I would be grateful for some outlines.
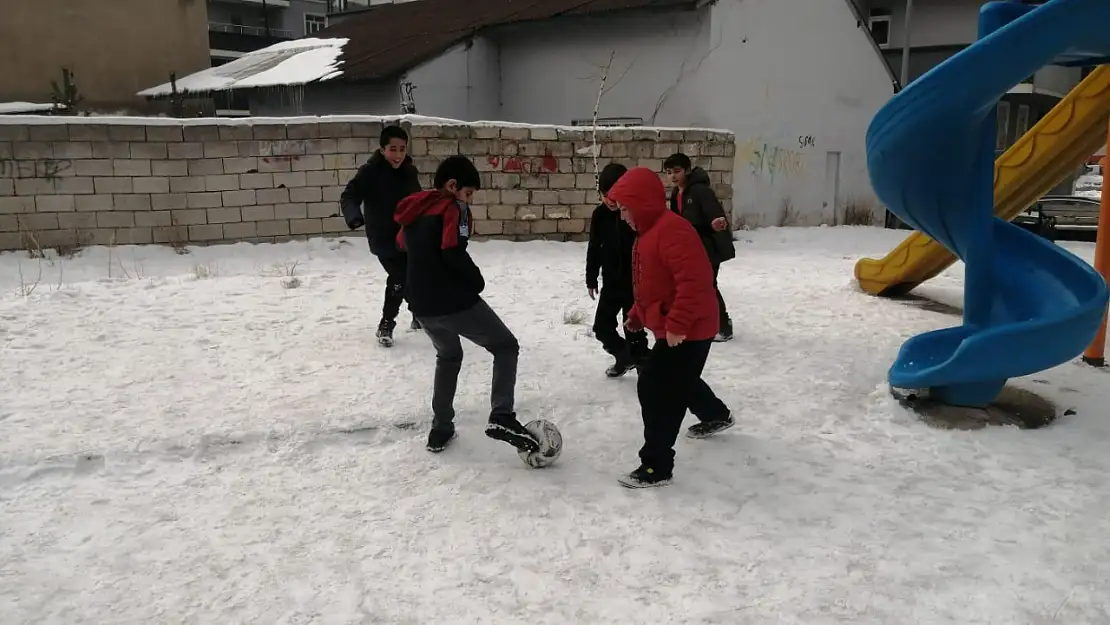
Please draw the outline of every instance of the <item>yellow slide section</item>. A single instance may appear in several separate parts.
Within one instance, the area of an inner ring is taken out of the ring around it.
[[[1008,221],[1015,218],[1081,165],[1107,141],[1107,126],[1110,121],[1110,66],[1101,66],[1094,71],[996,161],[994,180],[995,216]],[[855,275],[861,287],[870,294],[885,296],[902,295],[951,266],[958,259],[937,242],[920,232],[914,232],[882,260],[862,258],[855,267]]]

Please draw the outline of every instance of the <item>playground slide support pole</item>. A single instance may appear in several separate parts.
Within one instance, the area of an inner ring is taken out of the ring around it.
[[[1101,194],[1094,263],[1094,267],[1110,284],[1110,195],[1109,190],[1104,188]],[[1105,353],[1107,330],[1107,315],[1104,310],[1102,322],[1094,339],[1083,355],[1083,360],[1086,364],[1098,367],[1106,367]],[[1110,154],[1110,126],[1107,128],[1107,153]]]

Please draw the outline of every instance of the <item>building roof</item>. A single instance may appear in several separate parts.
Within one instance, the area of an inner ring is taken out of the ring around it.
[[[695,7],[699,0],[419,0],[395,4],[381,5],[347,13],[342,21],[316,34],[317,37],[334,37],[350,39],[340,58],[340,81],[362,81],[380,79],[398,74],[434,57],[488,28],[564,16],[579,16],[629,10],[670,10]]]

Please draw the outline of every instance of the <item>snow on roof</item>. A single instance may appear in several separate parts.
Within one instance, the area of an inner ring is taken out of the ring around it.
[[[349,40],[345,38],[306,38],[280,43],[248,53],[237,59],[226,64],[200,71],[176,80],[178,92],[205,92],[235,89],[304,84],[315,81],[331,79],[341,74],[337,69],[338,60],[344,46]],[[137,96],[165,96],[173,93],[170,82],[138,92]]]
[[[25,102],[0,102],[0,114],[19,114],[39,112],[46,112],[54,110],[56,108],[65,108],[63,107],[57,107],[53,104],[45,104]]]

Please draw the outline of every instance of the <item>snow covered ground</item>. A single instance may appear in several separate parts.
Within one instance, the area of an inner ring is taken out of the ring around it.
[[[724,267],[721,285],[737,320],[738,340],[714,347],[707,379],[736,410],[741,425],[713,440],[679,442],[675,485],[651,491],[622,490],[613,478],[635,467],[641,432],[633,376],[612,382],[601,375],[608,360],[578,318],[591,307],[583,285],[583,245],[491,242],[472,246],[487,275],[488,299],[522,340],[519,411],[558,422],[567,446],[558,466],[529,470],[509,448],[483,437],[490,360],[469,346],[458,403],[460,440],[441,456],[423,451],[434,353],[423,335],[404,332],[391,352],[372,343],[384,276],[359,238],[277,245],[198,248],[181,257],[164,248],[91,248],[74,259],[41,262],[20,254],[0,254],[0,617],[2,623],[414,624],[445,623],[629,625],[639,623],[963,625],[1110,623],[1110,495],[1110,426],[1107,375],[1074,362],[1017,382],[1077,412],[1040,431],[943,432],[926,427],[889,398],[884,375],[903,339],[960,320],[936,308],[866,297],[852,283],[854,260],[887,252],[904,233],[856,228],[744,232],[739,259]],[[919,291],[958,307],[962,276],[958,266]],[[1091,244],[1067,244],[1090,260]]]

